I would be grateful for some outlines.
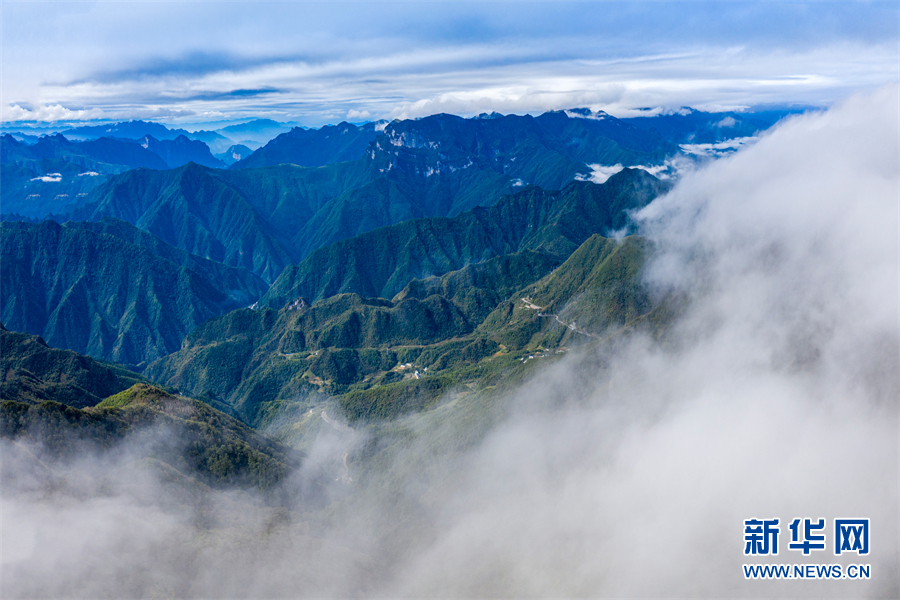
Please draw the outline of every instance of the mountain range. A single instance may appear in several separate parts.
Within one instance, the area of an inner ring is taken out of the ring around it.
[[[94,220],[108,216],[126,220],[184,250],[236,266],[247,267],[271,283],[285,266],[328,244],[411,219],[454,216],[478,206],[491,206],[502,196],[530,184],[557,190],[576,178],[592,172],[586,161],[612,160],[643,164],[659,162],[673,147],[662,145],[656,134],[645,134],[614,119],[572,118],[563,113],[549,113],[538,118],[513,116],[491,119],[467,119],[446,115],[388,124],[368,145],[363,158],[316,167],[281,164],[244,170],[240,165],[273,156],[279,162],[287,160],[284,153],[302,138],[320,150],[307,152],[305,162],[316,164],[337,159],[375,133],[374,127],[346,125],[309,132],[295,129],[225,171],[186,166],[170,171],[134,170],[106,182],[78,201],[67,217],[77,220]],[[175,231],[167,224],[174,219],[182,224]]]
[[[350,238],[316,250],[299,263],[286,268],[258,304],[278,308],[299,297],[314,301],[340,293],[352,292],[370,296],[392,297],[410,281],[444,273],[497,256],[514,253],[526,249],[539,250],[564,258],[594,233],[607,233],[625,228],[629,224],[628,211],[639,208],[667,189],[667,185],[640,169],[625,169],[602,185],[577,181],[556,192],[533,186],[505,197],[489,208],[478,207],[450,218],[440,217],[407,221]]]
[[[407,213],[399,219],[438,215],[414,210],[416,196],[453,196],[439,201],[458,203],[441,212],[451,215],[476,205],[487,205],[501,193],[529,183],[557,190],[574,176],[589,178],[594,165],[644,166],[672,175],[663,161],[694,145],[755,136],[792,111],[709,113],[687,109],[653,116],[618,119],[600,111],[573,109],[546,113],[537,117],[493,114],[467,119],[443,114],[416,120],[369,123],[359,126],[346,123],[314,129],[292,128],[265,118],[212,131],[191,132],[142,121],[74,128],[57,135],[40,138],[15,134],[34,143],[29,145],[8,136],[0,140],[2,154],[4,214],[35,218],[68,212],[69,205],[82,203],[86,194],[114,174],[136,167],[159,169],[179,167],[190,161],[210,167],[241,169],[288,164],[315,167],[368,158],[379,163],[374,172],[369,164],[357,165],[356,189],[370,183],[374,188],[358,190],[345,199],[352,211],[371,197],[406,195]],[[478,172],[458,190],[451,189],[465,176],[453,176],[449,182],[379,180],[379,175],[400,167],[409,178],[435,177],[446,180],[448,174],[463,169]],[[235,143],[234,139],[251,134],[268,143],[254,152],[257,142]],[[130,139],[162,160],[122,143]],[[485,196],[482,201],[470,197],[474,194]]]
[[[213,156],[207,144],[198,140],[192,140],[185,136],[181,135],[171,140],[158,140],[148,134],[139,140],[140,145],[161,157],[165,162],[168,168],[175,168],[191,162],[213,168],[223,168],[226,164]]]
[[[337,397],[348,419],[390,418],[427,407],[433,399],[459,385],[482,385],[520,369],[532,360],[638,326],[657,331],[673,308],[641,288],[639,272],[652,248],[634,234],[630,214],[666,192],[675,173],[667,161],[687,147],[756,135],[786,113],[704,113],[687,109],[650,117],[618,119],[600,111],[574,109],[531,116],[489,114],[468,119],[444,113],[414,120],[289,129],[265,120],[195,134],[141,121],[66,131],[80,143],[56,134],[27,144],[6,135],[0,139],[4,212],[21,216],[0,226],[0,318],[7,329],[40,336],[41,344],[127,365],[143,374],[128,376],[145,386],[153,381],[199,398],[258,427],[301,398]],[[57,380],[44,379],[29,367],[16,367],[4,393],[39,399],[61,397]],[[276,136],[256,151],[230,143],[219,159],[208,147],[249,134]],[[600,184],[591,179],[598,164],[622,169]],[[51,212],[54,220],[36,221]]]

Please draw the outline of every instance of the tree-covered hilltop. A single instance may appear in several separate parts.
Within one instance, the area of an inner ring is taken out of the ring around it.
[[[51,463],[64,463],[81,453],[96,453],[120,450],[134,462],[149,459],[164,463],[184,476],[215,488],[245,487],[265,490],[274,488],[295,473],[304,459],[301,453],[264,437],[240,422],[202,402],[170,394],[157,387],[143,383],[138,384],[107,398],[95,406],[81,409],[51,401],[36,404],[10,400],[0,402],[0,437],[20,443],[39,443],[42,457]]]
[[[179,249],[235,267],[245,268],[270,282],[295,257],[286,249],[289,245],[266,221],[242,195],[216,178],[212,169],[190,163],[179,168],[165,171],[134,170],[112,178],[85,197],[85,203],[71,213],[68,218],[75,221],[97,221],[109,216],[126,221]]]
[[[8,330],[0,324],[0,369],[4,375],[0,385],[0,437],[15,442],[19,451],[27,455],[36,452],[37,464],[51,480],[56,470],[65,471],[71,462],[108,453],[125,457],[130,464],[140,467],[148,460],[180,473],[180,478],[216,488],[246,487],[264,490],[273,489],[295,473],[304,459],[302,454],[265,437],[235,419],[204,402],[180,396],[117,364],[98,361],[71,351],[49,347],[42,338]]]
[[[145,378],[117,364],[99,361],[70,350],[51,348],[41,337],[8,330],[0,323],[0,372],[4,373],[0,384],[0,399],[31,403],[52,401],[78,408],[96,405],[105,398],[122,391],[137,383],[152,383]]]

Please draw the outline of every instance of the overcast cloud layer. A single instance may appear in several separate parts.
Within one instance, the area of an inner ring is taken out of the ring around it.
[[[487,111],[522,113],[589,105],[625,117],[637,108],[690,106],[715,109],[784,102],[824,105],[855,91],[898,80],[899,6],[894,2],[848,3],[451,3],[246,3],[236,2],[98,3],[2,3],[2,96],[0,115],[4,121],[153,118],[169,122],[195,123],[262,116],[314,126],[329,122],[415,117],[441,112],[469,115]]]

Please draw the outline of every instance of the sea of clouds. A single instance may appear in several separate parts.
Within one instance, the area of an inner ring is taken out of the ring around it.
[[[93,474],[50,489],[18,468],[21,449],[4,445],[1,589],[3,597],[596,597],[791,596],[898,597],[898,399],[900,395],[900,94],[895,86],[851,98],[826,112],[792,117],[749,146],[684,175],[670,192],[634,216],[655,249],[644,278],[657,298],[678,299],[678,319],[661,338],[638,333],[569,357],[539,371],[505,398],[500,416],[461,450],[431,461],[441,430],[439,418],[409,419],[409,438],[390,455],[396,463],[423,465],[396,479],[389,464],[382,479],[334,495],[327,508],[313,510],[298,503],[276,511],[248,493],[211,492],[190,503],[168,497],[156,474],[130,475],[126,484],[112,476],[128,457],[86,454],[68,465],[72,473]],[[871,564],[871,579],[864,581],[745,581],[741,564]],[[830,528],[834,518],[871,518],[870,555],[834,557]],[[779,557],[744,556],[744,519],[779,518],[783,527]],[[787,549],[789,521],[795,518],[828,519],[828,548],[809,557]],[[326,455],[345,449],[332,431]],[[367,448],[365,436],[355,442],[355,457]],[[452,422],[454,406],[437,409]]]

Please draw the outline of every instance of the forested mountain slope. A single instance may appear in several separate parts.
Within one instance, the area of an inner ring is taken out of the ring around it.
[[[41,335],[53,346],[132,365],[140,365],[178,349],[185,335],[206,320],[252,302],[265,289],[262,281],[250,272],[225,266],[178,250],[123,222],[57,224],[52,220],[40,224],[8,223],[0,224],[0,260],[2,320],[10,329]]]
[[[437,275],[497,256],[528,249],[543,250],[564,258],[594,233],[606,234],[624,227],[629,223],[628,211],[640,208],[667,189],[667,185],[640,169],[625,169],[601,185],[585,182],[572,182],[559,192],[532,187],[506,197],[490,208],[478,208],[451,218],[419,219],[380,229],[316,250],[301,262],[286,268],[258,305],[278,308],[300,297],[313,301],[341,293],[353,292],[366,296],[392,297],[411,280]]]
[[[0,385],[0,399],[34,403],[49,401],[57,402],[78,408],[96,405],[105,398],[125,390],[137,383],[151,383],[147,379],[116,364],[102,362],[69,350],[51,348],[41,337],[8,330],[0,323],[0,372],[4,373]]]

